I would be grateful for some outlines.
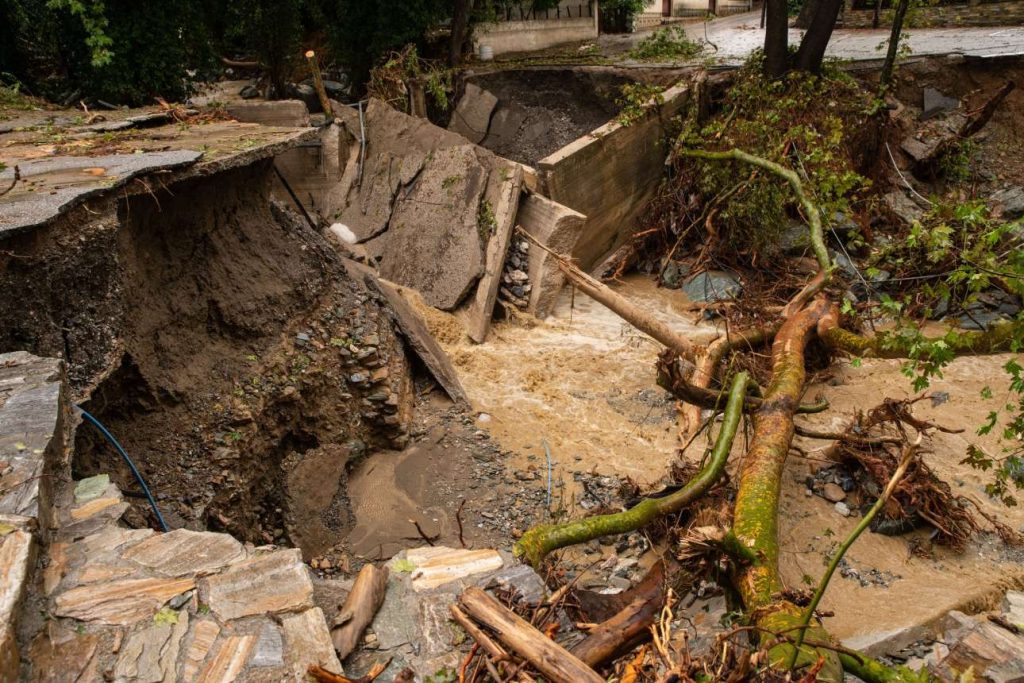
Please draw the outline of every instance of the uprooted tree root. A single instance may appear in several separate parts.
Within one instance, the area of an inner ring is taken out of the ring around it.
[[[955,494],[948,483],[940,479],[921,458],[915,458],[909,465],[907,472],[880,514],[871,525],[872,531],[886,534],[903,533],[926,523],[935,530],[935,542],[962,553],[971,539],[984,527],[975,514],[980,514],[1005,543],[1016,545],[1024,541],[1019,534],[985,514],[968,498]],[[888,399],[868,412],[858,412],[849,428],[837,436],[834,459],[854,472],[861,499],[865,501],[875,498],[899,466],[899,443],[905,440],[906,426],[925,434],[932,429],[953,433],[961,431],[948,429],[914,417],[911,412],[913,404],[931,397],[923,395],[916,398],[899,401]]]

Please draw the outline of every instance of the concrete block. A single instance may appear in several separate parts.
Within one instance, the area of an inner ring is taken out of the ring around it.
[[[553,251],[562,254],[572,254],[586,223],[586,216],[537,194],[530,194],[520,202],[517,222],[526,232]],[[529,253],[529,280],[533,286],[530,295],[528,311],[542,320],[550,313],[565,282],[565,278],[554,257],[543,249],[532,247]]]
[[[663,172],[666,152],[664,125],[683,109],[689,98],[688,85],[679,84],[662,93],[663,103],[649,102],[647,114],[629,126],[613,121],[578,139],[537,163],[544,194],[551,199],[587,216],[586,225],[573,253],[581,268],[588,270],[631,235],[637,218],[655,192]]]
[[[498,103],[497,97],[489,92],[472,83],[466,83],[464,94],[460,99],[449,123],[448,130],[459,134],[475,144],[481,143],[487,135],[490,126],[492,114]]]

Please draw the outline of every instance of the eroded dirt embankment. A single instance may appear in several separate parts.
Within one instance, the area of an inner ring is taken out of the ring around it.
[[[381,302],[347,276],[334,250],[295,215],[269,203],[270,161],[263,162],[111,200],[108,211],[94,216],[80,211],[3,247],[17,254],[0,275],[0,319],[9,321],[0,333],[0,349],[19,348],[67,359],[74,398],[116,434],[141,468],[172,527],[208,527],[259,543],[292,541],[312,555],[335,542],[352,526],[345,485],[347,462],[373,448],[403,447],[411,404],[411,372]],[[71,469],[76,478],[113,470],[122,489],[137,491],[129,472],[93,429],[80,428]],[[131,512],[133,524],[147,525],[145,506]]]

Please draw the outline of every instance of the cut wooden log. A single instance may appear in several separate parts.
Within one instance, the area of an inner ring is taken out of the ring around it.
[[[470,587],[460,597],[460,602],[464,610],[478,622],[496,634],[497,639],[510,649],[524,658],[553,683],[603,683],[604,679],[591,668],[540,632],[526,621],[503,606],[495,599],[477,587]]]
[[[626,607],[591,631],[588,636],[569,651],[587,665],[596,668],[628,652],[638,645],[651,637],[650,627],[655,624],[665,601],[665,575],[663,563],[659,561],[651,569],[640,584],[634,598]]]
[[[387,590],[388,572],[387,566],[381,569],[369,563],[361,570],[356,579],[351,592],[334,621],[335,626],[331,630],[332,640],[340,660],[344,660],[357,646],[365,630],[372,621],[383,602]]]

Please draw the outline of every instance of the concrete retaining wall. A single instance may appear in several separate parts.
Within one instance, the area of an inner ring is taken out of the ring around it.
[[[538,170],[542,191],[549,198],[587,216],[587,222],[572,254],[584,269],[589,269],[633,232],[635,221],[656,190],[662,176],[667,148],[665,139],[666,124],[687,105],[690,93],[688,85],[677,85],[664,92],[662,104],[649,103],[647,115],[627,127],[614,120],[538,162]]]
[[[915,10],[909,24],[911,28],[934,27],[999,26],[1024,24],[1024,3],[1019,0],[1012,0],[1005,2],[979,3],[922,7]],[[852,10],[848,8],[844,11],[842,22],[843,28],[868,28],[872,26],[873,18],[873,10]],[[880,26],[886,27],[892,24],[892,10],[885,10],[881,13]]]
[[[482,44],[491,46],[495,55],[544,49],[561,44],[585,40],[596,39],[598,35],[597,12],[594,17],[517,21],[504,21],[479,28],[475,40],[477,46]]]

